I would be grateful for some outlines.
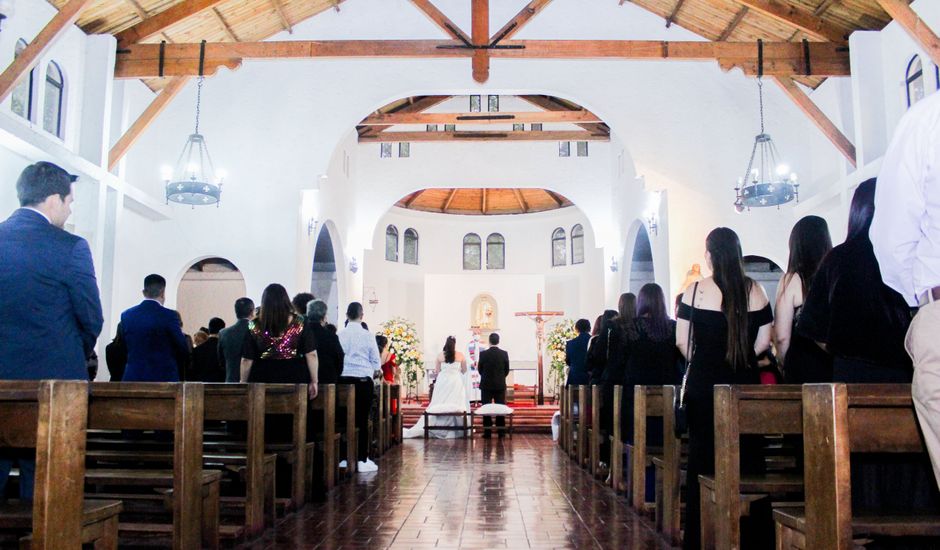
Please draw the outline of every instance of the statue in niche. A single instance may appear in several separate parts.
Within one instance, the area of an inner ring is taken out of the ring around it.
[[[490,296],[486,294],[481,294],[474,299],[471,306],[471,327],[479,330],[483,333],[489,333],[497,330],[497,308],[495,300]]]
[[[694,283],[703,279],[701,271],[701,266],[697,263],[693,263],[690,269],[687,273],[687,275],[680,288],[680,293],[684,293],[686,289]]]

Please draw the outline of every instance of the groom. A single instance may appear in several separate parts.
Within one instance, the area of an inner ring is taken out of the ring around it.
[[[506,404],[506,378],[510,371],[510,366],[508,353],[498,347],[500,339],[498,333],[490,333],[489,338],[490,347],[480,353],[478,368],[481,377],[480,382],[481,397],[483,405],[493,402],[501,404]],[[483,419],[484,433],[483,437],[487,439],[491,437],[492,418],[484,415]],[[497,427],[505,426],[505,418],[499,415],[496,422]],[[498,431],[499,438],[504,437],[504,431]]]

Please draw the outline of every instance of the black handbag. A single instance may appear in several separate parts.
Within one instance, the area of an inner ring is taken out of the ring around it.
[[[674,400],[673,404],[674,412],[674,434],[676,438],[680,438],[688,432],[688,424],[686,394],[689,374],[694,353],[694,345],[692,328],[694,316],[694,303],[697,292],[698,282],[696,282],[693,291],[687,341],[688,356],[685,371],[683,374],[681,385],[678,392],[674,394]]]

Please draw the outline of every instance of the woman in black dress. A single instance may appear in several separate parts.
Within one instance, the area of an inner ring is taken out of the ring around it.
[[[274,383],[307,384],[309,399],[317,397],[318,374],[318,360],[315,340],[311,331],[304,331],[304,319],[294,314],[290,299],[285,288],[278,284],[270,284],[263,292],[262,303],[258,317],[250,323],[243,349],[241,367],[241,381],[252,383]]]
[[[774,329],[774,339],[778,360],[781,364],[786,382],[794,384],[832,382],[832,357],[812,340],[804,336],[795,329],[800,317],[804,302],[819,265],[832,248],[831,239],[827,223],[823,218],[811,215],[800,219],[792,229],[789,240],[789,257],[787,270],[778,286],[776,301]]]
[[[313,300],[306,305],[305,329],[312,334],[316,352],[318,367],[318,383],[323,384],[337,384],[343,367],[344,352],[336,334],[335,326],[332,331],[328,327],[326,320],[328,305],[322,300]]]
[[[595,345],[604,357],[604,368],[601,380],[601,400],[599,426],[601,431],[600,460],[603,464],[609,464],[611,446],[609,437],[612,433],[614,412],[613,403],[614,386],[623,383],[626,369],[634,343],[638,337],[636,325],[636,296],[632,293],[623,293],[618,301],[618,315],[608,320],[603,327]]]
[[[617,316],[617,311],[613,310],[605,310],[595,321],[588,347],[585,369],[590,373],[590,385],[599,385],[602,381],[607,360],[606,349],[598,346],[598,340],[607,321]]]
[[[745,275],[739,238],[730,228],[716,228],[706,238],[706,261],[713,274],[685,292],[679,312],[676,334],[677,346],[684,356],[691,356],[686,397],[689,434],[689,457],[685,495],[686,513],[683,548],[698,549],[700,545],[700,509],[698,476],[714,474],[714,412],[713,389],[716,384],[759,384],[759,375],[755,357],[770,347],[772,312],[764,289]],[[744,461],[755,460],[746,450],[741,449]],[[692,326],[691,352],[688,334],[689,322]]]

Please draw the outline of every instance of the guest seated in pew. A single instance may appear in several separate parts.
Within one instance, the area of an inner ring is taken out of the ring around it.
[[[145,278],[142,292],[144,299],[140,304],[122,312],[120,324],[123,338],[127,345],[128,355],[127,364],[122,381],[151,382],[180,382],[180,357],[189,355],[190,350],[181,328],[181,322],[178,313],[163,306],[165,295],[166,281],[161,275],[151,274]]]
[[[686,395],[689,441],[687,480],[683,501],[687,504],[683,548],[697,550],[700,546],[700,491],[698,475],[714,473],[714,385],[719,384],[757,384],[760,380],[755,358],[769,347],[773,317],[766,293],[760,285],[745,275],[739,238],[735,232],[727,228],[717,228],[707,235],[705,259],[713,275],[696,283],[684,293],[676,329],[676,342],[681,353],[690,360]],[[760,468],[763,461],[758,449],[752,449],[742,438],[742,469],[749,470]],[[689,323],[693,334],[689,340]]]
[[[255,303],[249,298],[243,297],[236,300],[234,306],[237,322],[233,325],[222,330],[219,335],[219,362],[225,370],[225,381],[229,383],[237,383],[240,379],[240,367],[242,352],[250,322],[255,316]]]
[[[831,239],[827,223],[823,218],[816,216],[805,216],[794,225],[789,238],[789,257],[787,271],[782,277],[779,284],[776,299],[774,331],[773,332],[778,361],[787,383],[796,384],[832,381],[832,359],[830,355],[796,329],[804,303],[819,265],[832,248]]]
[[[78,179],[53,163],[40,162],[25,168],[15,184],[20,207],[0,226],[0,305],[0,380],[87,379],[86,359],[92,352],[103,323],[102,311],[91,253],[86,240],[63,229],[71,213],[72,183]],[[0,453],[0,499],[4,495],[7,479],[14,462],[19,462],[20,472],[20,499],[32,500],[35,463],[33,452],[18,453],[14,451]]]
[[[577,335],[575,338],[567,341],[565,349],[565,361],[569,368],[568,376],[564,386],[577,385],[587,385],[590,381],[590,374],[586,368],[587,351],[589,342],[591,338],[590,332],[591,328],[590,322],[586,319],[579,319],[575,324],[575,328]]]
[[[255,320],[250,322],[242,353],[241,370],[241,382],[256,383],[307,384],[309,399],[317,397],[318,373],[318,359],[313,331],[305,330],[305,320],[294,313],[290,299],[284,286],[275,283],[267,286],[263,293],[260,314]]]

